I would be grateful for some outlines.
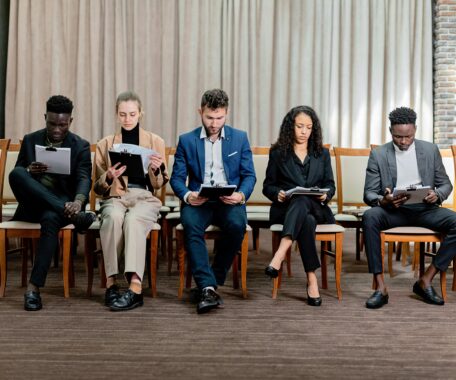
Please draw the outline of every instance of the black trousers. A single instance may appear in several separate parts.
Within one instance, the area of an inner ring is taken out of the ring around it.
[[[382,273],[381,250],[380,232],[386,229],[403,226],[414,226],[423,227],[438,231],[446,234],[445,238],[441,244],[436,256],[433,259],[433,264],[438,270],[445,271],[456,254],[456,213],[450,210],[434,205],[419,204],[417,205],[403,206],[397,209],[385,209],[381,207],[374,207],[366,211],[363,216],[363,231],[365,243],[365,247],[368,261],[369,273],[378,274]]]
[[[12,190],[19,203],[19,205],[13,219],[41,224],[41,232],[33,267],[30,280],[31,283],[38,287],[44,286],[48,271],[52,261],[53,256],[57,249],[59,244],[58,237],[59,230],[64,226],[71,222],[63,216],[64,207],[65,203],[69,201],[69,196],[52,191],[33,178],[23,167],[17,167],[9,174],[9,179]]]
[[[322,206],[320,202],[309,196],[293,196],[289,202],[288,207],[284,208],[282,213],[275,213],[274,218],[271,214],[271,224],[279,223],[283,224],[282,237],[290,236],[293,241],[297,241],[302,261],[306,272],[312,272],[320,267],[320,263],[317,252],[315,240],[316,224],[335,223],[334,217],[328,206]]]

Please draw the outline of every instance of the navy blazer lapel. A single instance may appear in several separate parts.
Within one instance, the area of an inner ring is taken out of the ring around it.
[[[225,126],[223,127],[225,136],[222,140],[222,159],[226,178],[228,182],[230,177],[229,174],[229,166],[228,164],[229,154],[233,152],[231,152],[231,144],[232,140],[231,131]]]
[[[204,180],[205,166],[205,150],[204,139],[200,139],[201,130],[202,126],[201,128],[197,129],[194,138],[195,138],[196,154],[196,158],[198,162],[198,167],[200,171],[198,174],[198,178],[201,182],[201,184]]]

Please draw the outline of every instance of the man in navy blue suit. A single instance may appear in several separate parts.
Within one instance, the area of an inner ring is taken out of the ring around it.
[[[241,245],[247,222],[245,203],[253,190],[256,180],[250,146],[246,133],[225,125],[228,109],[228,96],[223,90],[214,89],[205,92],[202,97],[200,111],[202,126],[180,136],[175,155],[175,159],[170,183],[176,195],[182,200],[181,219],[184,228],[185,246],[188,253],[193,276],[200,292],[197,311],[200,315],[224,303],[216,290],[218,285],[223,285],[228,271]],[[204,237],[205,229],[211,224],[219,226],[223,232],[223,237],[218,243],[212,266],[210,264]],[[236,191],[231,196],[221,196],[215,201],[198,195],[202,184],[209,185],[236,185]]]

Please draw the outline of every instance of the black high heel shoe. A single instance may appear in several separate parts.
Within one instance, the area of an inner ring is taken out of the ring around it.
[[[279,270],[276,269],[270,265],[269,266],[265,268],[265,274],[271,278],[277,278],[279,274]]]
[[[307,301],[308,305],[313,306],[321,306],[322,302],[322,298],[320,296],[318,297],[310,297],[307,288]]]

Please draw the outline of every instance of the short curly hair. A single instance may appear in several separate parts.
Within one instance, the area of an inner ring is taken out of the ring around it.
[[[73,110],[73,105],[72,101],[68,98],[62,95],[55,95],[50,97],[47,101],[46,106],[46,112],[50,112],[58,114],[71,114]]]
[[[229,99],[225,91],[218,89],[213,89],[205,92],[202,97],[201,102],[201,108],[206,107],[213,110],[220,108],[228,108],[229,103]]]
[[[391,125],[411,124],[415,125],[416,123],[417,115],[413,109],[406,107],[399,107],[389,113],[389,118]]]

